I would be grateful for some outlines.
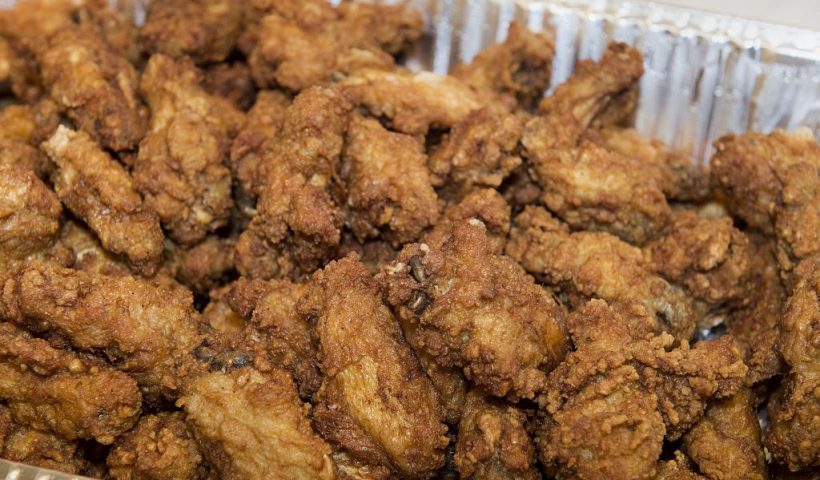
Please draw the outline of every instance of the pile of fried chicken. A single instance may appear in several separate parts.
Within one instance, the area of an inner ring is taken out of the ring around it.
[[[548,94],[554,46],[551,39],[512,23],[508,36],[447,76],[410,72],[400,61],[425,38],[423,17],[407,6],[347,3],[334,7],[322,0],[152,0],[141,27],[102,0],[24,0],[0,14],[0,86],[7,100],[0,111],[0,458],[98,478],[141,480],[291,479],[808,479],[820,474],[820,147],[810,131],[732,134],[717,140],[709,167],[628,127],[636,106],[644,59],[634,48],[613,42],[598,61],[581,60],[572,76]]]

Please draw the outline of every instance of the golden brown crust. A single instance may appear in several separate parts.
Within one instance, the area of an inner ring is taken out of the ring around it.
[[[193,436],[184,420],[185,416],[180,412],[162,412],[155,415],[144,415],[133,429],[120,437],[108,455],[106,461],[110,476],[116,480],[203,480],[208,478],[208,472]]]
[[[184,248],[177,246],[165,249],[166,259],[165,270],[171,271],[178,280],[193,291],[199,293],[206,293],[224,283],[224,281],[235,268],[234,255],[235,240],[231,238],[222,238],[214,235],[210,235],[201,242],[189,248]]]
[[[205,68],[202,73],[203,78],[201,83],[205,91],[212,95],[219,96],[228,100],[237,108],[244,111],[248,110],[254,103],[257,92],[248,65],[242,62],[220,63]]]
[[[387,300],[405,320],[418,325],[418,333],[425,350],[442,366],[463,368],[467,377],[493,395],[532,398],[543,389],[547,372],[561,360],[566,350],[566,339],[561,310],[548,292],[538,285],[510,258],[493,253],[493,245],[483,221],[474,218],[445,224],[423,238],[423,243],[406,245],[394,263],[385,269],[384,281],[387,288]]]
[[[83,458],[82,453],[76,442],[66,440],[52,433],[36,430],[16,423],[12,420],[10,409],[0,404],[0,458],[16,462],[37,466],[42,468],[64,472],[71,474],[82,474],[89,463]]]
[[[202,453],[223,480],[238,480],[250,478],[325,480],[334,478],[330,447],[312,431],[309,419],[309,406],[300,401],[290,376],[282,370],[274,370],[265,375],[245,367],[227,374],[213,373],[200,376],[191,382],[180,402],[187,414],[187,422],[198,442]]]
[[[323,437],[355,459],[370,465],[384,467],[403,476],[418,478],[427,477],[444,465],[444,449],[448,443],[444,415],[437,393],[402,336],[397,320],[382,300],[379,286],[366,269],[354,256],[331,263],[312,277],[306,297],[300,303],[300,311],[316,315],[324,381],[315,397],[314,426]]]
[[[156,214],[144,206],[142,199],[127,171],[107,154],[85,132],[77,132],[62,126],[42,147],[57,166],[52,178],[56,192],[67,208],[84,221],[99,237],[103,247],[115,254],[123,255],[138,273],[149,276],[156,272],[162,257],[164,237]]]
[[[192,245],[203,239],[206,235],[227,223],[232,203],[230,170],[225,166],[232,141],[242,120],[242,114],[225,100],[209,95],[198,86],[196,69],[188,63],[173,60],[161,54],[155,54],[148,62],[141,81],[141,90],[151,110],[151,128],[141,144],[133,171],[134,179],[148,206],[158,214],[170,237],[183,245]]]

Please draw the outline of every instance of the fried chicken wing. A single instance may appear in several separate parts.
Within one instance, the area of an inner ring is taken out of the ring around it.
[[[790,470],[809,469],[820,465],[820,343],[817,338],[820,327],[820,255],[804,260],[795,270],[794,275],[796,279],[792,293],[787,302],[781,323],[780,351],[790,371],[769,400],[768,407],[769,426],[764,438],[766,447],[776,461],[786,464]]]
[[[276,141],[268,143],[271,148],[260,157],[258,164],[266,179],[256,187],[260,197],[257,206],[257,214],[240,237],[237,246],[237,267],[241,274],[259,278],[290,277],[306,276],[332,257],[340,242],[343,214],[331,196],[330,187],[338,172],[351,105],[347,98],[334,89],[315,87],[302,92],[286,110]]]
[[[554,42],[545,35],[532,32],[517,22],[510,23],[505,42],[490,47],[482,51],[468,64],[459,65],[454,68],[452,75],[477,88],[494,90],[501,93],[513,95],[521,108],[529,110],[535,106],[550,85],[552,63],[555,49]]]
[[[188,57],[198,64],[220,62],[226,59],[235,46],[241,32],[243,16],[243,3],[230,0],[209,1],[205,0],[165,0],[148,4],[145,22],[139,32],[139,38],[142,49],[150,55],[160,53],[176,59]]]
[[[652,271],[641,250],[605,232],[580,232],[570,233],[568,228],[540,207],[527,207],[516,219],[506,250],[507,254],[518,261],[526,270],[566,294],[570,304],[576,307],[593,298],[600,298],[627,311],[641,324],[648,322],[655,332],[666,331],[682,341],[691,338],[698,320],[692,301],[682,289],[668,282]]]
[[[62,209],[58,198],[31,170],[21,166],[0,163],[0,271],[8,267],[10,263],[21,260],[50,246],[57,235],[60,227],[59,219]]]
[[[394,263],[386,268],[384,279],[387,289],[387,299],[403,319],[417,325],[421,345],[441,366],[463,368],[466,377],[493,395],[515,398],[532,398],[543,389],[547,372],[559,362],[566,352],[566,337],[561,310],[549,293],[540,287],[510,258],[494,253],[493,244],[482,221],[474,218],[446,225],[423,238],[423,243],[406,245]]]
[[[401,53],[421,37],[423,26],[420,14],[404,5],[343,4],[337,9],[320,0],[301,1],[287,0],[278,2],[270,2],[257,28],[251,29],[247,39],[241,43],[248,56],[251,69],[257,84],[263,88],[279,85],[291,91],[298,92],[310,86],[330,79],[338,72],[346,70],[345,63],[350,62],[349,56],[359,51],[369,52],[363,65],[391,66],[393,62],[390,55]],[[354,60],[353,66],[362,66],[362,61]]]
[[[455,461],[461,479],[501,480],[506,479],[537,480],[539,476],[535,468],[535,448],[527,430],[527,415],[519,409],[496,399],[490,398],[479,390],[472,390],[467,394],[463,417],[460,424],[456,448]]]
[[[56,470],[72,474],[81,474],[86,467],[87,463],[78,449],[76,442],[66,440],[51,433],[37,430],[15,423],[12,419],[11,411],[6,407],[0,404],[0,458],[16,462],[24,463],[47,469]]]
[[[185,416],[180,412],[162,412],[155,415],[147,415],[142,417],[132,430],[121,436],[114,445],[106,460],[111,478],[118,480],[203,480],[208,478],[208,472],[197,444],[185,421]]]
[[[187,63],[173,60],[163,54],[155,54],[149,61],[142,76],[141,89],[151,110],[151,128],[140,146],[133,172],[134,179],[148,206],[157,212],[170,237],[184,245],[191,245],[200,241],[209,233],[226,224],[232,204],[230,172],[226,165],[232,138],[237,133],[243,115],[225,100],[209,95],[199,87],[195,68]]]
[[[322,480],[335,478],[330,446],[316,435],[311,428],[309,418],[309,406],[300,401],[290,376],[284,371],[276,370],[264,375],[252,369],[244,368],[228,373],[210,373],[194,379],[188,386],[180,402],[187,415],[186,420],[198,441],[202,453],[222,479],[228,480],[253,478]]]
[[[541,200],[550,210],[574,228],[608,231],[632,243],[642,243],[656,234],[664,225],[670,212],[663,193],[657,184],[640,175],[635,175],[639,164],[637,160],[603,148],[581,138],[584,132],[598,115],[621,93],[637,82],[643,72],[642,58],[639,52],[623,44],[610,44],[600,62],[582,61],[569,80],[557,88],[551,97],[544,99],[539,107],[540,115],[526,123],[522,140],[525,154],[532,164],[531,168],[542,189]]]
[[[750,389],[744,388],[731,397],[715,401],[707,409],[703,417],[683,436],[683,449],[698,466],[699,471],[711,479],[726,479],[730,478],[754,480],[762,480],[768,478],[761,439],[760,425],[758,421],[755,395]]]
[[[432,184],[422,141],[408,135],[388,131],[376,120],[354,115],[350,121],[341,170],[341,178],[346,190],[347,224],[360,241],[380,234],[395,247],[417,240],[425,229],[431,226],[438,220],[439,212],[438,199]]]
[[[149,276],[157,271],[163,251],[163,234],[156,214],[145,206],[130,176],[124,168],[104,152],[96,142],[85,132],[77,132],[61,126],[54,135],[43,147],[58,168],[51,177],[58,195],[65,205],[97,234],[104,248],[114,253],[125,256],[135,271]]]
[[[54,432],[66,439],[94,439],[103,444],[110,444],[116,436],[129,429],[136,421],[140,414],[142,398],[135,382],[129,376],[98,361],[87,360],[70,352],[53,348],[44,340],[32,338],[29,334],[7,323],[0,323],[0,398],[6,401],[15,422],[35,429]],[[104,385],[106,395],[100,395],[100,389]]]
[[[145,134],[147,115],[137,92],[138,76],[133,66],[102,39],[93,28],[80,26],[64,28],[51,37],[48,44],[37,56],[44,83],[53,99],[61,106],[76,125],[105,147],[117,151],[134,149]]]
[[[313,423],[318,432],[333,445],[355,459],[375,468],[382,467],[399,475],[415,478],[426,478],[444,465],[444,449],[448,443],[443,410],[436,391],[402,336],[398,321],[383,302],[379,286],[366,269],[355,257],[346,257],[327,266],[312,277],[305,298],[299,305],[300,311],[316,316],[321,358],[321,367],[324,380],[315,397],[316,405],[313,415]]]
[[[147,400],[155,400],[160,396],[171,399],[178,395],[182,377],[194,368],[191,353],[200,341],[191,295],[179,289],[171,289],[159,284],[128,276],[110,277],[71,269],[61,268],[44,262],[30,262],[13,278],[7,278],[3,287],[3,316],[34,331],[51,333],[64,338],[76,348],[87,351],[101,352],[119,369],[130,374],[137,380]]]

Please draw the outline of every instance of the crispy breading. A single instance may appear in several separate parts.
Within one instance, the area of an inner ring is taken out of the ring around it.
[[[58,234],[60,226],[59,219],[62,209],[58,198],[31,170],[21,166],[0,163],[0,272],[11,263],[48,248]]]
[[[125,433],[117,440],[107,457],[106,462],[111,477],[116,480],[205,480],[209,473],[201,455],[198,446],[185,422],[185,416],[180,412],[161,412],[154,415],[144,415],[131,431]]]
[[[576,229],[605,230],[633,243],[642,243],[653,236],[664,226],[670,211],[660,187],[654,182],[636,173],[641,161],[603,148],[581,137],[590,124],[609,104],[613,98],[637,82],[643,72],[642,58],[639,52],[623,44],[612,43],[599,62],[581,61],[574,74],[554,91],[553,95],[544,99],[539,107],[539,115],[526,123],[522,140],[525,154],[531,162],[531,168],[542,189],[540,200],[554,213]]]
[[[331,196],[330,187],[338,173],[349,112],[352,106],[346,97],[335,89],[316,87],[301,92],[286,110],[275,141],[267,142],[270,147],[259,160],[260,170],[266,177],[255,188],[259,195],[257,214],[240,237],[237,246],[237,267],[241,274],[259,278],[302,277],[308,275],[333,256],[340,243],[343,214]]]
[[[334,468],[330,456],[331,448],[311,430],[309,418],[309,406],[300,401],[290,376],[282,370],[274,370],[265,375],[245,367],[226,374],[212,373],[195,378],[188,386],[180,402],[187,414],[186,421],[195,435],[203,455],[223,480],[240,480],[250,478],[325,480],[334,479]]]
[[[254,104],[256,97],[256,89],[248,65],[242,62],[219,63],[205,68],[203,72],[202,86],[209,94],[222,97],[230,101],[233,105],[241,110],[246,111]]]
[[[498,188],[507,177],[522,164],[519,149],[519,143],[523,131],[524,117],[513,114],[494,112],[490,109],[484,108],[470,113],[460,122],[454,125],[451,131],[444,138],[441,144],[431,153],[428,163],[436,186],[452,191],[457,196],[466,194],[479,187],[487,187]]]
[[[198,86],[196,69],[190,64],[157,53],[149,61],[142,76],[141,89],[151,110],[151,128],[141,144],[133,171],[134,179],[148,206],[158,214],[170,237],[183,245],[192,245],[204,239],[206,235],[227,223],[232,204],[230,172],[226,165],[231,143],[244,116],[226,100],[208,94]]]
[[[500,194],[494,189],[487,188],[475,190],[467,195],[457,203],[448,205],[443,212],[443,218],[433,229],[447,229],[451,223],[458,223],[475,219],[484,223],[493,253],[502,255],[511,226],[511,208]]]
[[[117,368],[132,375],[138,382],[147,400],[153,401],[161,397],[172,399],[178,397],[183,377],[195,367],[191,352],[200,342],[196,317],[190,293],[130,276],[110,277],[56,266],[41,262],[28,262],[15,277],[6,279],[3,288],[2,308],[9,312],[5,317],[36,332],[47,332],[62,337],[77,349],[103,353]]]
[[[263,373],[275,368],[283,369],[289,372],[297,384],[300,396],[307,401],[319,389],[322,379],[319,367],[318,338],[313,325],[297,311],[297,304],[305,291],[307,285],[281,280],[264,281],[241,278],[234,282],[227,293],[226,301],[233,309],[247,319],[248,327],[244,332],[245,342],[254,352],[254,366]]]
[[[0,110],[0,163],[16,165],[33,170],[41,178],[46,178],[51,168],[46,156],[39,151],[39,135],[46,125],[38,125],[35,108],[27,105],[10,105]],[[42,103],[54,103],[47,101]]]
[[[50,38],[48,45],[38,52],[37,57],[44,83],[52,99],[60,105],[78,128],[86,132],[105,147],[117,151],[134,149],[145,134],[147,125],[147,113],[138,94],[138,76],[134,67],[116,51],[90,26],[74,26],[62,29]]]
[[[479,88],[489,89],[514,96],[521,108],[529,110],[536,105],[550,85],[552,64],[555,47],[553,40],[542,34],[532,32],[518,22],[512,22],[509,27],[505,41],[487,48],[481,52],[468,64],[459,65],[454,68],[452,74],[466,83]]]
[[[76,132],[61,125],[55,134],[42,146],[57,167],[52,177],[56,192],[67,208],[80,218],[96,233],[105,249],[125,257],[136,272],[149,276],[156,272],[162,257],[164,237],[156,214],[145,206],[128,172],[114,160],[85,132]]]
[[[438,198],[432,184],[423,143],[418,139],[411,136],[386,130],[377,120],[353,115],[349,124],[341,168],[341,179],[346,189],[346,223],[360,241],[380,235],[395,247],[417,240],[423,231],[433,225],[438,220],[439,212]]]
[[[8,460],[37,466],[42,468],[64,472],[71,474],[81,474],[87,466],[87,461],[83,458],[76,442],[66,440],[52,433],[37,430],[15,423],[12,419],[11,411],[5,406],[0,404],[0,458]]]
[[[445,224],[422,239],[423,243],[405,245],[395,262],[386,268],[383,280],[387,289],[387,300],[403,319],[417,325],[420,344],[441,366],[463,368],[466,377],[493,395],[514,398],[532,398],[544,388],[547,372],[564,357],[567,346],[562,310],[553,298],[510,258],[493,252],[493,243],[482,220],[474,218]]]
[[[570,304],[576,307],[593,298],[600,298],[629,312],[628,320],[639,325],[649,324],[655,332],[665,331],[682,340],[688,340],[694,332],[697,320],[696,312],[691,300],[682,289],[668,282],[652,271],[641,250],[608,233],[583,231],[571,233],[566,225],[557,220],[541,207],[527,207],[517,218],[505,251],[529,272],[548,284],[557,288],[567,296]]]
[[[327,266],[312,277],[306,295],[298,307],[302,313],[315,315],[321,355],[321,368],[324,380],[314,399],[313,423],[318,432],[332,444],[355,459],[375,467],[384,467],[400,475],[413,478],[426,478],[444,465],[444,449],[448,443],[443,409],[437,393],[402,336],[397,320],[383,301],[379,286],[366,269],[355,257],[346,257]]]
[[[455,461],[460,478],[480,480],[535,480],[539,478],[535,465],[535,448],[527,430],[527,417],[523,411],[500,400],[488,397],[482,391],[473,389],[467,394],[463,417],[460,423],[456,448]]]
[[[40,430],[52,431],[69,440],[78,439],[93,439],[104,444],[112,443],[115,437],[127,430],[135,423],[140,414],[142,398],[135,382],[126,374],[98,361],[85,359],[70,352],[53,348],[44,340],[32,338],[28,333],[8,323],[0,323],[0,398],[6,401],[15,422]],[[100,396],[100,388],[105,388],[105,394]],[[0,312],[0,316],[5,317],[5,312]]]
[[[659,462],[656,480],[703,480],[707,478],[694,472],[694,466],[691,460],[686,457],[681,451],[677,450],[674,452],[675,458],[667,461],[663,461]]]
[[[700,219],[695,211],[684,210],[674,213],[667,228],[660,237],[648,243],[644,249],[650,270],[664,277],[670,282],[683,286],[692,297],[713,305],[733,304],[741,306],[749,302],[757,285],[753,281],[752,268],[754,249],[747,235],[733,226],[732,218],[727,217]]]
[[[710,479],[736,478],[746,480],[764,480],[768,477],[761,438],[761,431],[757,416],[757,408],[755,394],[748,388],[743,388],[734,396],[714,401],[707,409],[703,417],[684,435],[682,448],[697,465],[700,472]]]
[[[235,239],[210,235],[201,242],[189,248],[183,248],[176,246],[166,249],[166,270],[172,272],[179,281],[195,292],[204,293],[219,286],[229,275],[234,269],[234,255]]]
[[[139,30],[139,39],[142,50],[149,55],[161,53],[176,59],[188,57],[198,64],[218,62],[225,60],[235,46],[241,32],[245,3],[232,0],[164,0],[149,3],[147,8],[145,22]]]
[[[820,465],[820,343],[818,339],[818,328],[820,324],[820,255],[802,261],[794,271],[795,282],[792,293],[787,302],[781,323],[780,351],[790,371],[769,399],[767,408],[769,425],[764,438],[765,446],[776,461],[783,463],[791,470],[811,469]]]

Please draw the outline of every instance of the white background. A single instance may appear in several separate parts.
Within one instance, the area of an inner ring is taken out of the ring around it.
[[[820,0],[655,0],[656,2],[705,10],[720,13],[735,15],[760,20],[786,24],[820,31]]]

